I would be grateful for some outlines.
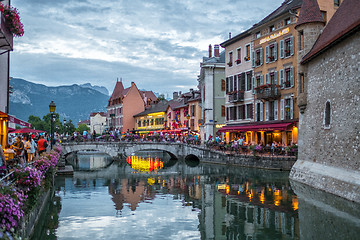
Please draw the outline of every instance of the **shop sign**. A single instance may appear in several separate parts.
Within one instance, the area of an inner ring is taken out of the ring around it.
[[[271,35],[264,38],[260,40],[260,44],[262,44],[269,41],[277,38],[288,33],[289,33],[289,28],[286,28],[276,33],[272,34]]]

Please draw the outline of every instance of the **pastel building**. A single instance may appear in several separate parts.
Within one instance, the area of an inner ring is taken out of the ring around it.
[[[106,123],[107,115],[106,113],[102,112],[96,112],[90,114],[90,132],[93,133],[94,131],[98,134],[102,134],[103,132],[107,127]]]

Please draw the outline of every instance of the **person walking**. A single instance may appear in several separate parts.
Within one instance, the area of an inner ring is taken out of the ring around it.
[[[24,161],[24,151],[25,153],[24,145],[22,141],[20,136],[17,136],[16,141],[11,147],[14,149],[15,153],[19,158],[19,162],[21,165]]]
[[[40,155],[44,152],[45,152],[48,145],[48,142],[44,139],[43,135],[41,135],[37,145],[38,147],[39,155]]]

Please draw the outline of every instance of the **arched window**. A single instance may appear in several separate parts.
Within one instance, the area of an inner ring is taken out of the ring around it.
[[[331,105],[329,100],[328,100],[325,105],[324,123],[324,127],[326,128],[330,128],[331,120]]]

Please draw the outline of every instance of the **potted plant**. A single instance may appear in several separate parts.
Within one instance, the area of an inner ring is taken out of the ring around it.
[[[0,4],[0,11],[5,20],[5,21],[9,28],[11,32],[14,36],[19,37],[23,36],[24,32],[23,25],[21,22],[21,20],[17,9],[10,6],[6,6],[1,3]]]

